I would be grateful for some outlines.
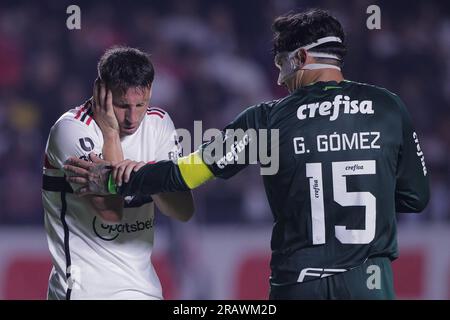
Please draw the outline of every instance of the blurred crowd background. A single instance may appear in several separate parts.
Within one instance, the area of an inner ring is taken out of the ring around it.
[[[79,105],[91,95],[97,61],[106,48],[119,44],[138,47],[152,54],[156,76],[151,104],[168,110],[177,127],[193,130],[193,120],[203,120],[203,128],[222,128],[247,106],[286,95],[284,89],[276,85],[277,72],[271,52],[271,23],[277,15],[316,6],[331,10],[342,22],[347,34],[348,53],[344,69],[346,79],[375,84],[399,94],[409,108],[420,136],[432,182],[432,199],[425,215],[404,217],[400,220],[450,222],[449,172],[450,122],[450,2],[424,2],[394,1],[379,2],[382,18],[381,30],[368,30],[366,25],[368,1],[345,1],[345,5],[337,1],[267,1],[261,0],[239,1],[174,0],[168,1],[76,1],[81,9],[81,30],[68,30],[66,26],[66,9],[70,1],[2,1],[0,12],[0,168],[0,224],[42,224],[43,218],[40,195],[43,152],[50,127],[67,110]],[[196,192],[198,207],[196,220],[200,223],[270,223],[271,216],[257,169],[243,171],[231,181],[215,181]]]
[[[450,1],[354,1],[228,0],[217,1],[197,0],[134,1],[33,1],[1,0],[0,8],[0,226],[44,226],[40,192],[44,148],[50,128],[63,112],[80,104],[91,96],[93,82],[96,77],[96,64],[105,49],[118,44],[137,47],[151,54],[156,71],[151,105],[163,108],[170,113],[177,127],[193,130],[193,120],[203,120],[203,129],[222,128],[247,106],[286,95],[285,90],[276,85],[277,73],[271,52],[272,22],[277,15],[313,7],[327,8],[341,21],[347,34],[348,55],[343,69],[346,79],[374,84],[388,89],[400,95],[408,107],[420,136],[432,182],[431,202],[423,215],[401,215],[399,224],[450,224],[450,175],[449,171],[450,123]],[[179,228],[200,228],[211,225],[270,226],[272,219],[259,174],[258,168],[250,168],[228,181],[214,181],[195,192],[197,211],[194,220]],[[75,3],[81,7],[81,30],[68,30],[66,26],[66,7]],[[381,7],[381,30],[368,30],[366,9],[372,3]],[[168,225],[167,219],[159,217],[161,224]]]

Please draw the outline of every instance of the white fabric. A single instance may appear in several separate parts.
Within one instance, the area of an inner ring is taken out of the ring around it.
[[[320,45],[324,43],[333,42],[337,42],[342,43],[342,41],[339,37],[330,36],[326,37],[320,38],[313,42],[307,45],[301,47],[304,48],[306,50],[308,50],[312,48]]]
[[[330,36],[326,37],[320,38],[315,41],[314,42],[297,49],[293,52],[295,52],[302,48],[306,50],[309,50],[322,44],[331,42],[335,42],[342,43],[342,41],[339,37]],[[340,60],[338,56],[333,54],[322,53],[318,52],[309,52],[310,55],[314,57],[323,58],[328,58]]]
[[[334,65],[326,64],[322,64],[316,63],[314,64],[308,64],[304,66],[301,70],[311,70],[324,69],[329,68],[339,70],[341,70],[340,67]]]
[[[314,57],[320,58],[324,58],[335,59],[340,60],[337,55],[324,53],[316,52],[309,52],[310,55]]]
[[[66,299],[67,288],[72,286],[71,299],[163,299],[160,282],[150,260],[153,247],[154,230],[153,232],[154,208],[153,202],[134,208],[125,208],[122,221],[118,224],[102,222],[87,199],[78,197],[71,193],[66,193],[65,198],[67,206],[65,217],[68,229],[71,266],[69,270],[72,276],[67,282],[66,277],[66,254],[64,244],[64,228],[61,214],[63,205],[62,193],[43,190],[42,194],[48,243],[54,267],[49,280],[48,299]],[[74,118],[78,110],[73,109],[63,115],[52,128],[47,142],[46,153],[48,160],[56,169],[44,168],[44,175],[61,177],[65,174],[61,169],[65,160],[71,156],[83,157],[88,155],[91,144],[87,142],[82,146],[79,139],[91,139],[94,145],[93,152],[100,154],[103,146],[103,135],[93,119],[89,125]],[[175,129],[168,113],[157,115],[146,115],[139,128],[135,133],[122,139],[122,148],[126,159],[148,162],[169,159],[174,153],[178,154],[178,149],[175,143]]]

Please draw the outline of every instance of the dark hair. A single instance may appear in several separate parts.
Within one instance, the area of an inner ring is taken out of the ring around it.
[[[102,56],[98,63],[98,74],[101,80],[105,82],[108,87],[115,90],[119,90],[125,92],[128,88],[135,87],[141,88],[151,86],[154,78],[154,69],[149,55],[135,48],[118,46],[108,49]]]
[[[327,11],[319,9],[311,9],[304,12],[293,14],[289,14],[277,17],[274,22],[272,28],[275,33],[273,44],[273,54],[285,51],[292,51],[302,46],[310,44],[320,38],[330,36],[340,37],[342,43],[335,42],[325,43],[311,49],[310,51],[335,54],[342,60],[346,53],[345,38],[344,32],[342,27],[338,20]]]

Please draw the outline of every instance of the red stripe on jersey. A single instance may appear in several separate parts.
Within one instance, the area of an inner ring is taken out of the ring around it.
[[[88,119],[86,122],[87,126],[88,124],[88,127],[93,119],[90,115]]]
[[[163,109],[155,107],[150,107],[149,106],[148,111],[158,111],[162,113],[163,114],[167,113],[163,110]]]
[[[93,111],[91,107],[91,104],[86,104],[87,108],[82,114],[81,118],[79,119],[80,121],[85,123],[88,127],[93,119]]]
[[[151,161],[147,162],[147,164],[154,164],[157,162],[155,161]]]
[[[51,164],[48,158],[47,154],[45,154],[44,161],[44,168],[49,169],[57,169],[56,167]]]
[[[160,117],[161,119],[165,116],[164,115],[160,113],[155,111],[150,111],[152,112],[147,112],[147,115],[156,115]]]
[[[75,117],[75,119],[79,119],[84,110],[87,108],[87,105],[84,105],[82,108],[80,105],[80,108],[77,113]]]

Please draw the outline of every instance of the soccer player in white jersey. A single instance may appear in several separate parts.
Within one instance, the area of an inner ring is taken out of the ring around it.
[[[193,200],[190,192],[167,193],[150,196],[131,196],[124,198],[117,196],[95,196],[79,197],[73,193],[79,186],[66,183],[63,164],[69,157],[74,156],[89,161],[90,152],[100,155],[106,160],[116,163],[126,158],[139,162],[137,168],[149,162],[174,159],[181,153],[176,137],[174,125],[168,114],[162,109],[149,107],[154,70],[148,55],[134,48],[116,47],[105,52],[98,64],[99,79],[95,81],[93,97],[80,106],[63,114],[51,129],[46,148],[42,194],[48,243],[52,258],[53,266],[49,280],[48,299],[163,299],[160,282],[150,260],[153,247],[154,225],[154,202],[164,214],[186,222],[193,214]]]

